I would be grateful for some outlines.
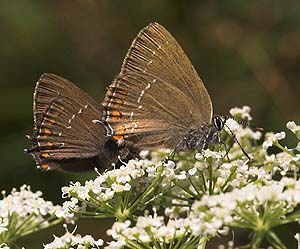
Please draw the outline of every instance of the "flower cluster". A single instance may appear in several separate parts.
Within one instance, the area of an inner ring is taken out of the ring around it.
[[[242,127],[237,121],[232,119],[227,119],[226,124],[231,130],[235,135],[237,139],[243,141],[247,146],[250,144],[245,143],[246,141],[244,140],[249,140],[250,137],[253,140],[258,140],[262,137],[262,133],[261,132],[256,130],[254,132],[251,128],[247,127]],[[243,120],[247,121],[244,123],[248,123],[252,118],[250,115],[250,111],[251,111],[250,107],[246,106],[241,107],[243,108],[236,108],[238,107],[232,108],[229,113],[237,119]]]
[[[243,223],[248,224],[249,228],[253,225],[255,226],[253,217],[254,215],[257,221],[257,216],[263,216],[264,214],[257,212],[263,208],[267,212],[273,213],[276,210],[278,217],[274,217],[274,224],[268,223],[269,228],[281,222],[282,219],[286,220],[291,211],[300,204],[300,181],[290,178],[284,177],[279,181],[273,181],[265,182],[264,185],[258,184],[250,184],[240,189],[234,189],[233,191],[211,196],[208,195],[203,197],[200,201],[195,201],[192,206],[192,214],[194,218],[198,217],[202,218],[205,214],[214,218],[217,224],[241,224]],[[244,215],[248,212],[248,216]],[[247,208],[251,206],[252,209]]]
[[[63,206],[67,208],[65,213],[65,217],[69,217],[75,214],[78,214],[87,216],[91,215],[99,217],[116,217],[121,220],[127,217],[137,209],[141,208],[149,199],[148,191],[154,192],[158,192],[158,189],[153,189],[153,186],[158,186],[158,182],[162,181],[161,172],[162,167],[159,168],[150,161],[145,159],[146,160],[130,160],[127,164],[116,169],[99,174],[97,178],[93,180],[86,181],[84,185],[78,182],[72,183],[68,186],[62,188],[64,198],[70,197],[72,199]]]
[[[0,242],[8,244],[8,245],[20,237],[29,234],[33,232],[53,225],[58,223],[62,221],[62,219],[58,219],[55,214],[58,212],[62,211],[62,207],[53,205],[53,203],[49,201],[45,201],[42,197],[42,193],[40,191],[34,192],[31,191],[29,186],[23,185],[18,192],[17,189],[13,189],[9,195],[5,197],[5,192],[3,192],[4,198],[0,202]]]
[[[171,151],[165,150],[152,152],[142,151],[141,154],[142,160],[132,160],[122,166],[118,169],[111,170],[98,175],[96,179],[87,181],[83,184],[76,182],[62,188],[63,193],[63,197],[71,199],[64,203],[64,213],[60,214],[67,219],[78,216],[115,217],[120,220],[125,220],[137,210],[143,210],[149,205],[164,206],[166,213],[169,217],[176,217],[180,212],[187,211],[190,206],[191,198],[200,200],[204,194],[216,194],[222,192],[226,192],[228,188],[237,187],[241,187],[253,181],[253,179],[266,180],[272,178],[272,173],[264,168],[254,167],[248,163],[240,149],[233,148],[229,151],[213,151],[208,149],[196,154],[184,152],[178,153],[175,157],[175,161],[162,162]],[[254,133],[248,128],[243,129],[239,124],[239,129],[230,128],[235,131],[248,129],[247,138],[243,140],[248,144],[252,140],[256,140],[262,135],[258,131]],[[249,108],[243,107],[243,109],[235,108],[235,113],[250,118]],[[144,158],[151,155],[151,161]],[[252,149],[251,155],[258,152]],[[227,160],[226,153],[231,160],[230,162]]]
[[[120,248],[126,245],[132,248],[164,248],[167,244],[169,248],[184,248],[196,248],[201,242],[201,237],[196,237],[191,234],[190,220],[186,218],[170,219],[166,223],[163,216],[158,216],[154,209],[154,215],[139,216],[134,226],[130,227],[131,223],[129,220],[122,222],[115,222],[110,230],[106,232],[115,240],[108,243],[107,249]]]
[[[103,240],[96,240],[89,236],[82,236],[67,232],[63,237],[55,237],[53,242],[43,247],[48,249],[89,248],[105,248],[109,249],[128,248],[204,248],[211,239],[225,235],[233,228],[245,228],[251,231],[250,241],[246,248],[260,248],[264,239],[275,248],[286,248],[277,235],[272,229],[281,225],[300,221],[300,183],[298,179],[300,164],[300,126],[293,122],[288,122],[287,127],[298,140],[298,144],[292,149],[281,144],[286,135],[284,131],[273,133],[267,133],[261,142],[262,132],[245,127],[233,119],[227,119],[224,131],[219,134],[225,146],[211,146],[203,151],[177,153],[173,160],[164,160],[170,154],[171,150],[142,151],[140,160],[131,160],[120,167],[101,174],[97,172],[96,178],[82,183],[76,182],[62,188],[63,196],[66,200],[61,208],[40,200],[41,193],[32,193],[28,187],[22,187],[20,192],[14,190],[10,197],[5,197],[0,205],[0,242],[8,243],[9,234],[15,230],[7,229],[13,218],[18,219],[12,224],[17,224],[23,236],[31,231],[36,227],[43,227],[63,219],[75,222],[77,218],[89,217],[102,218],[112,217],[117,220],[107,232],[113,239],[104,247]],[[234,108],[229,112],[237,119],[251,120],[250,107]],[[281,151],[272,155],[269,148],[276,146]],[[227,248],[234,248],[235,240],[227,244]],[[22,196],[21,200],[14,201],[13,196]],[[25,205],[25,198],[30,199],[30,205]],[[22,209],[20,214],[15,210]],[[299,241],[299,233],[295,238]],[[219,248],[226,248],[220,244]]]
[[[252,235],[249,248],[259,246],[266,237],[269,243],[280,248],[285,248],[281,241],[271,229],[280,225],[296,221],[300,219],[297,209],[300,205],[300,182],[292,178],[283,177],[279,182],[273,179],[274,175],[278,172],[282,175],[286,175],[290,171],[298,172],[300,160],[299,150],[289,149],[280,145],[279,141],[285,138],[285,132],[267,134],[265,140],[262,145],[253,146],[249,153],[250,157],[256,159],[250,161],[245,158],[241,152],[237,152],[239,148],[234,148],[229,152],[230,162],[224,159],[224,151],[217,152],[206,150],[196,154],[194,161],[187,153],[181,153],[176,157],[180,160],[173,165],[168,164],[168,173],[163,169],[163,175],[167,177],[169,186],[163,193],[164,198],[173,198],[171,202],[163,202],[160,198],[160,204],[165,206],[165,215],[169,216],[167,224],[163,223],[164,217],[148,216],[139,217],[136,222],[127,221],[123,222],[116,222],[109,233],[115,240],[109,244],[116,249],[134,242],[136,248],[155,243],[160,243],[158,247],[163,245],[172,248],[171,243],[181,240],[175,236],[185,230],[184,237],[192,239],[199,246],[204,247],[207,240],[218,235],[226,234],[229,228],[237,227],[251,229]],[[251,140],[260,140],[261,132],[252,132],[249,128],[233,127],[238,124],[233,122],[227,124],[241,142],[242,146],[250,149]],[[236,108],[234,113],[251,120],[247,108],[240,109]],[[277,146],[282,152],[269,155],[266,149],[272,146]],[[297,135],[298,126],[293,123],[286,126]],[[167,240],[161,235],[161,228],[167,234],[173,234],[173,239]],[[164,153],[155,152],[156,157]],[[243,110],[247,112],[247,115],[243,115]],[[181,218],[184,213],[187,218]],[[180,224],[180,227],[173,224]],[[164,238],[159,241],[159,237]],[[167,181],[163,179],[162,183]]]
[[[287,128],[294,133],[299,141],[295,148],[289,148],[286,146],[281,145],[280,140],[282,140],[286,137],[286,133],[282,131],[282,132],[273,133],[271,132],[266,134],[266,138],[262,145],[263,149],[266,151],[269,147],[275,146],[281,150],[279,153],[270,155],[266,152],[265,152],[264,165],[273,171],[274,173],[277,172],[284,176],[289,172],[293,172],[295,173],[299,172],[300,164],[300,126],[295,124],[295,122],[287,122]]]
[[[65,234],[64,235],[60,237],[54,236],[54,240],[50,243],[44,245],[44,249],[92,249],[96,249],[103,248],[103,243],[104,243],[102,239],[95,240],[92,236],[88,235],[82,237],[82,236],[78,234],[74,235],[75,230],[71,233],[67,230]]]
[[[271,234],[271,229],[289,221],[294,221],[300,219],[300,214],[292,213],[300,203],[300,181],[285,177],[275,183],[271,181],[264,184],[251,184],[239,189],[235,189],[231,192],[215,195],[206,195],[199,201],[195,201],[191,207],[191,211],[186,218],[170,218],[165,224],[165,217],[154,215],[139,216],[133,227],[129,220],[122,222],[115,222],[113,226],[107,233],[116,240],[111,242],[107,248],[121,248],[126,245],[136,245],[153,247],[157,244],[161,247],[168,245],[171,249],[173,245],[183,243],[188,248],[195,248],[209,238],[219,235],[227,234],[229,227],[238,227],[247,228],[260,233],[262,226],[267,236]],[[272,234],[268,240],[273,241],[277,240],[276,234]],[[186,239],[194,242],[188,246]],[[250,244],[250,248],[253,248],[254,244]],[[258,239],[263,239],[263,236]]]
[[[284,139],[286,135],[285,132],[281,132],[273,134],[275,133],[272,132],[270,132],[266,134],[266,139],[263,143],[263,148],[266,149],[267,149],[275,144],[279,142],[277,141]]]

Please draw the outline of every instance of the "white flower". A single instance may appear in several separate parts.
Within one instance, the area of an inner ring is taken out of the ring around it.
[[[239,140],[244,137],[248,137],[254,139],[254,140],[258,140],[261,138],[262,134],[260,131],[254,131],[250,128],[248,127],[244,127],[241,125],[235,120],[231,119],[227,119],[226,122],[226,124],[235,135],[238,140]],[[229,132],[226,126],[225,129],[230,135],[230,130]]]
[[[9,195],[4,197],[0,202],[0,233],[3,240],[0,242],[11,242],[21,237],[25,234],[34,230],[38,231],[40,229],[45,228],[52,225],[52,221],[54,223],[58,221],[59,217],[56,216],[56,213],[62,212],[62,207],[53,205],[53,203],[42,198],[42,191],[32,192],[30,186],[24,185],[20,188],[20,191],[14,188]]]
[[[204,158],[204,154],[202,153],[196,153],[195,158],[197,160],[202,160]]]
[[[202,170],[208,168],[208,164],[205,162],[197,162],[199,161],[195,162],[194,168],[199,169],[197,170]]]
[[[186,171],[181,171],[179,175],[177,175],[177,179],[180,180],[182,180],[186,179]]]
[[[285,151],[281,152],[276,155],[276,158],[278,165],[277,169],[279,169],[281,175],[286,175],[287,172],[291,170],[299,171],[299,167],[295,164],[299,159],[299,157],[300,155],[293,156]]]
[[[152,242],[154,240],[161,246],[169,243],[177,239],[181,239],[186,234],[190,234],[190,226],[191,220],[188,218],[172,219],[171,217],[166,224],[163,216],[158,216],[155,214],[152,216],[139,216],[136,223],[133,227],[129,227],[130,223],[129,220],[123,223],[119,222],[115,222],[110,230],[109,229],[108,235],[112,236],[115,240],[120,241],[124,241],[125,239],[132,240],[139,244],[142,249],[144,243],[147,247],[151,247],[153,245]],[[110,243],[108,248],[114,248],[115,244]]]
[[[189,175],[193,176],[194,175],[197,173],[197,168],[195,167],[189,170],[188,171]]]
[[[223,158],[223,156],[222,152],[214,151],[209,150],[211,149],[202,150],[204,151],[204,156],[205,158],[209,158],[210,157],[215,159],[219,159]]]
[[[62,218],[61,217],[65,219],[67,223],[74,223],[77,218],[74,213],[75,211],[79,212],[84,210],[84,207],[80,207],[78,204],[78,199],[72,197],[70,201],[65,201],[63,204],[63,208],[55,213],[58,218]]]
[[[265,162],[266,163],[271,163],[275,162],[276,159],[275,154],[270,154],[272,155],[265,155],[265,159],[266,157]]]
[[[127,244],[126,243],[125,239],[122,239],[122,238],[116,241],[112,241],[107,243],[109,245],[104,248],[106,249],[118,249],[125,248],[123,247]]]
[[[226,120],[226,124],[234,133],[238,133],[236,132],[240,129],[241,125],[235,120],[233,119],[228,119]]]
[[[266,134],[266,139],[263,143],[263,148],[266,149],[272,146],[275,141],[281,140],[285,138],[285,132],[281,131],[283,132],[277,133],[275,133],[275,134],[271,132]]]
[[[1,244],[0,245],[0,249],[9,249],[11,248],[4,243],[3,243]],[[23,249],[23,248],[22,247],[22,249]]]
[[[139,154],[139,156],[143,159],[145,159],[148,155],[149,157],[150,152],[147,150],[141,150]]]
[[[294,133],[299,132],[300,130],[300,125],[295,125],[297,124],[293,121],[289,121],[286,125],[286,127]]]
[[[244,119],[248,120],[252,120],[252,117],[250,116],[251,108],[248,106],[243,106],[242,108],[234,107],[236,108],[231,108],[230,111],[229,111],[232,116],[241,115],[241,118]]]
[[[300,202],[300,181],[289,178],[282,178],[280,182],[272,181],[266,182],[266,185],[262,186],[258,185],[250,184],[240,189],[235,189],[231,192],[212,196],[206,195],[199,201],[195,201],[192,206],[191,217],[192,221],[198,222],[198,227],[191,226],[194,234],[202,234],[200,233],[212,234],[216,233],[218,229],[227,224],[229,225],[232,220],[236,219],[241,221],[241,217],[239,217],[239,211],[244,209],[249,212],[248,206],[257,214],[260,207],[266,205],[270,208],[278,209],[278,204],[280,204],[281,212],[289,214],[292,207],[297,208]],[[279,222],[270,216],[270,220],[264,222]],[[200,230],[199,224],[203,224]],[[274,202],[274,206],[270,204]],[[283,215],[281,219],[285,219]],[[272,213],[272,210],[267,211]],[[244,215],[242,219],[246,218]]]
[[[124,230],[127,230],[131,223],[129,220],[124,221],[126,222],[115,222],[112,227],[111,229],[107,230],[107,235],[108,235],[114,238],[114,239],[118,239],[120,236],[120,234],[122,234]]]
[[[50,243],[44,245],[44,249],[51,249],[72,248],[88,248],[85,246],[89,245],[88,249],[89,248],[94,249],[98,248],[97,249],[101,246],[103,246],[104,242],[102,239],[95,240],[92,236],[88,235],[87,235],[83,237],[82,236],[78,234],[74,235],[75,229],[71,234],[68,230],[63,236],[59,237],[58,237],[54,235],[54,240]]]

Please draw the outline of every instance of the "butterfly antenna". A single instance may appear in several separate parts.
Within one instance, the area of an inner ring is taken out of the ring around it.
[[[246,157],[249,159],[247,160],[251,160],[250,156],[248,155],[238,140],[233,132],[229,127],[229,126],[224,123],[225,126],[227,127],[231,134],[233,138],[237,143]]]
[[[241,120],[234,117],[230,115],[231,116],[225,116],[225,122],[228,119],[230,119],[234,120],[238,123],[244,126],[244,127],[248,127],[252,129],[253,130],[259,131],[263,131],[264,129],[261,127],[257,127],[253,125],[249,124],[249,122],[245,120]]]

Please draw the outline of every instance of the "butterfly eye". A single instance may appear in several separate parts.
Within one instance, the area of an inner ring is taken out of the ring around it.
[[[216,116],[215,118],[214,116],[213,123],[216,129],[220,131],[222,130],[224,126],[224,122],[220,116]]]

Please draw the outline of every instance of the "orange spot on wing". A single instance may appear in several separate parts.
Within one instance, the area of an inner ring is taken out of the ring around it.
[[[48,120],[51,124],[55,124],[56,123],[55,119],[50,119]]]
[[[53,147],[53,143],[49,142],[47,142],[47,146],[49,147]]]
[[[44,164],[39,167],[43,170],[50,170],[50,166],[48,164]]]
[[[115,105],[118,107],[122,105],[123,105],[124,101],[120,99],[115,99]]]
[[[115,121],[119,119],[122,115],[120,111],[114,110],[111,112],[111,120]]]
[[[42,153],[41,156],[44,157],[49,157],[50,156],[49,153]]]
[[[115,110],[111,112],[112,116],[120,117],[121,116],[121,112],[120,112],[116,110]]]
[[[113,139],[118,140],[124,140],[124,136],[120,135],[115,135],[114,134]]]
[[[56,111],[52,113],[52,116],[55,117],[59,116],[59,112],[56,112]]]
[[[123,135],[125,132],[126,128],[122,125],[118,125],[117,128],[117,130],[113,133],[119,135]]]
[[[48,128],[45,128],[41,131],[45,134],[50,135],[52,134],[52,131]]]
[[[118,125],[117,128],[117,130],[113,133],[116,134],[112,137],[116,140],[124,140],[124,136],[123,135],[125,132],[126,128],[122,125]]]

